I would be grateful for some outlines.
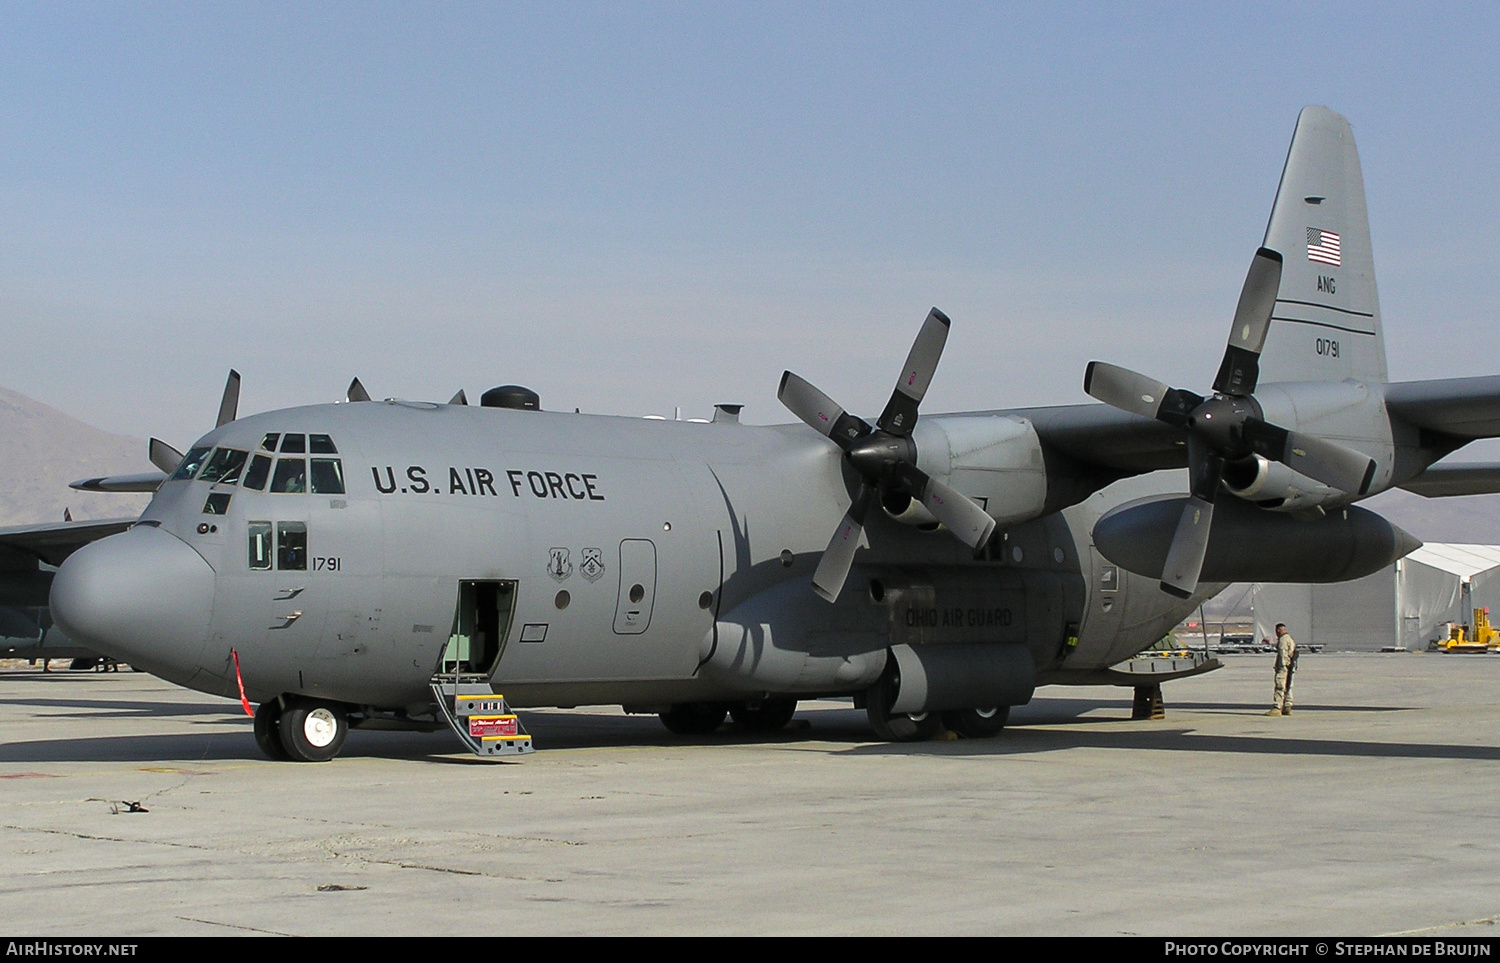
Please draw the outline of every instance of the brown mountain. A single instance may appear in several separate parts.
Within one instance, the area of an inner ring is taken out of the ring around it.
[[[68,488],[68,482],[91,476],[134,473],[155,470],[146,457],[147,441],[106,433],[18,393],[0,387],[0,527],[61,520],[67,508],[75,519],[113,518],[139,514],[150,497],[143,494],[83,493]]]

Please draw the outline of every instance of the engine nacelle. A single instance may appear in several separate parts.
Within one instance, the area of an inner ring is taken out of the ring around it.
[[[1339,509],[1317,519],[1301,520],[1232,499],[1219,498],[1215,503],[1211,529],[1200,577],[1201,582],[1293,582],[1322,583],[1344,581],[1367,576],[1421,546],[1421,542],[1379,515],[1356,506]],[[1134,573],[1160,579],[1187,497],[1179,496],[1143,498],[1116,508],[1101,517],[1092,531],[1096,548],[1108,560]]]
[[[1253,455],[1247,458],[1228,463],[1223,478],[1224,488],[1239,498],[1253,502],[1260,508],[1283,512],[1298,512],[1349,499],[1347,494],[1298,473],[1285,464],[1267,459],[1259,455]]]
[[[980,415],[924,418],[917,424],[912,437],[917,449],[919,468],[975,500],[1001,525],[1012,524],[1042,515],[1048,489],[1040,439],[1030,421],[1022,418]],[[932,524],[936,521],[917,500],[901,497],[882,505],[891,517],[913,525]]]

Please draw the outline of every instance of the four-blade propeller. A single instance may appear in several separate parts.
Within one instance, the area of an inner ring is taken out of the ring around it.
[[[847,411],[807,381],[787,370],[782,378],[777,398],[799,419],[838,445],[850,467],[862,478],[861,487],[832,536],[813,577],[813,589],[827,601],[837,600],[863,536],[866,515],[879,497],[896,501],[914,498],[970,548],[984,544],[997,524],[977,503],[919,469],[911,433],[917,421],[919,405],[928,388],[947,338],[950,320],[933,307],[918,334],[888,405],[874,426]]]
[[[1263,247],[1256,252],[1240,297],[1224,358],[1213,386],[1213,397],[1207,399],[1188,390],[1175,388],[1127,369],[1097,361],[1088,364],[1083,389],[1094,398],[1128,412],[1161,421],[1186,430],[1191,496],[1183,511],[1162,572],[1162,589],[1186,599],[1197,586],[1210,534],[1214,503],[1228,462],[1257,455],[1283,463],[1299,473],[1346,492],[1364,496],[1373,480],[1376,463],[1360,452],[1303,432],[1290,431],[1265,421],[1253,394],[1260,374],[1258,366],[1280,285],[1283,262],[1281,254]]]

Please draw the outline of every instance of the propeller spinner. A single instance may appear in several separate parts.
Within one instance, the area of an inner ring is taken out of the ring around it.
[[[917,421],[919,405],[928,388],[947,338],[951,321],[934,307],[920,329],[890,400],[875,426],[848,412],[814,386],[790,371],[784,372],[777,397],[798,418],[836,444],[851,467],[863,480],[860,488],[832,536],[813,577],[813,591],[830,602],[836,600],[846,580],[863,533],[865,518],[877,497],[905,495],[918,500],[959,539],[972,548],[985,544],[996,524],[977,503],[919,469],[911,433]]]
[[[1364,496],[1374,477],[1376,463],[1362,453],[1306,433],[1287,430],[1265,421],[1253,394],[1259,377],[1258,361],[1265,342],[1280,285],[1283,263],[1280,253],[1261,247],[1254,257],[1238,303],[1226,351],[1213,387],[1211,399],[1114,365],[1096,361],[1087,366],[1084,383],[1086,394],[1122,410],[1161,421],[1186,430],[1191,494],[1181,517],[1162,572],[1162,589],[1183,598],[1190,596],[1197,586],[1210,535],[1214,503],[1228,462],[1258,454],[1339,490]]]

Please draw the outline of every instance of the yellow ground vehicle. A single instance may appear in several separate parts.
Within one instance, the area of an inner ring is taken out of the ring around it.
[[[1475,653],[1480,654],[1500,648],[1500,633],[1490,623],[1488,606],[1473,609],[1473,624],[1449,623],[1449,638],[1434,640],[1429,646],[1429,650],[1451,653]]]

